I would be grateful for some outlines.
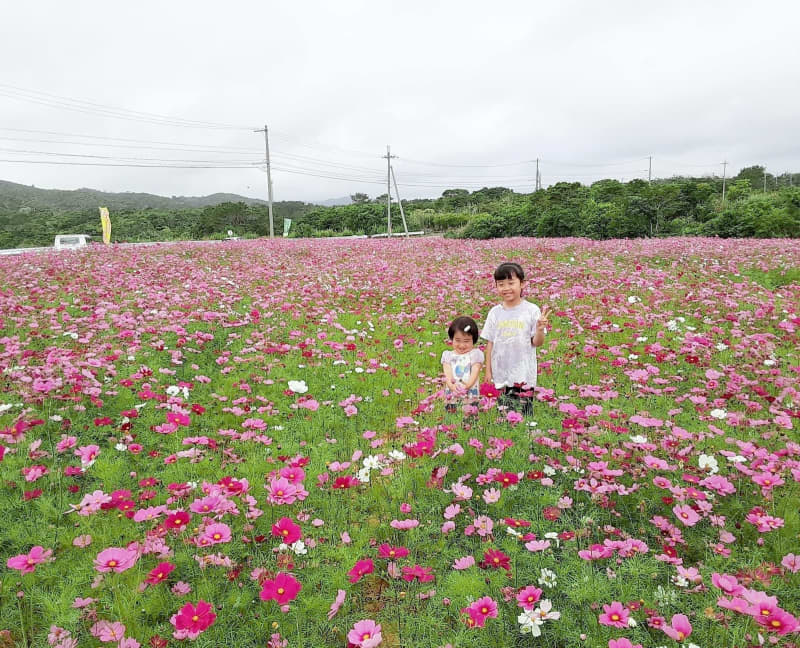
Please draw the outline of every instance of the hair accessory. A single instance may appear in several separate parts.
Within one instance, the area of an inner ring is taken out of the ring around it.
[[[467,325],[464,329],[464,332],[469,332],[471,328],[471,325]]]

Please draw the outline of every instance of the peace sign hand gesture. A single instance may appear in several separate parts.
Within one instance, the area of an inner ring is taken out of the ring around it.
[[[539,319],[537,320],[536,327],[537,332],[544,332],[549,326],[549,317],[551,310],[549,306],[545,305],[542,310]]]

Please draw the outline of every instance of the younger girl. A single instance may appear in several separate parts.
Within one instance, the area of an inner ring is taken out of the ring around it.
[[[480,349],[474,348],[479,336],[477,323],[471,318],[464,315],[455,319],[448,328],[448,336],[453,346],[452,350],[446,350],[442,353],[441,360],[445,381],[445,391],[448,402],[446,408],[449,413],[455,411],[456,407],[452,400],[458,398],[477,399],[479,395],[479,377],[484,361],[484,354]]]

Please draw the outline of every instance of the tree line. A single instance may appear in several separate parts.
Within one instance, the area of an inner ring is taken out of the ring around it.
[[[624,183],[609,178],[589,185],[562,182],[526,195],[501,186],[476,190],[448,189],[439,198],[403,200],[408,229],[442,233],[447,236],[479,239],[518,236],[556,237],[575,236],[599,239],[698,235],[728,237],[800,237],[800,174],[770,175],[761,165],[742,169],[738,175],[726,181],[723,201],[723,180],[715,177],[677,177],[652,181],[634,180]],[[270,234],[267,206],[239,201],[188,209],[163,208],[121,209],[112,212],[112,240],[133,241],[223,238],[230,229],[239,237],[258,237]],[[353,194],[350,205],[322,207],[300,202],[279,202],[274,205],[275,232],[282,235],[284,218],[292,219],[291,237],[338,236],[386,232],[386,194],[370,199],[366,194]],[[96,209],[60,210],[47,207],[12,209],[0,205],[0,248],[49,245],[58,233],[85,233],[101,238],[100,220]],[[392,205],[392,227],[395,232],[403,231],[398,205]]]

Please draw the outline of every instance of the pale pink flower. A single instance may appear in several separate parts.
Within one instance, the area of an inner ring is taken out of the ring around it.
[[[121,622],[111,622],[104,620],[100,620],[93,625],[90,630],[92,635],[102,642],[119,642],[124,636],[126,628]]]
[[[381,628],[381,624],[376,624],[374,620],[369,619],[356,622],[350,631],[347,636],[348,641],[359,648],[375,648],[382,642]]]
[[[679,642],[682,642],[689,637],[692,631],[692,627],[685,615],[681,614],[677,614],[672,617],[670,626],[664,626],[663,630],[665,634]]]
[[[119,548],[112,547],[104,550],[99,553],[94,563],[96,570],[100,572],[108,572],[113,571],[119,573],[125,571],[133,566],[136,562],[138,558],[137,552]]]
[[[467,556],[455,559],[453,566],[453,570],[464,570],[475,565],[475,560],[472,555]]]
[[[781,565],[792,573],[797,573],[800,569],[800,557],[792,553],[789,553],[782,558]]]
[[[334,601],[331,605],[327,618],[330,620],[337,614],[343,603],[346,597],[346,591],[344,590],[340,589],[337,591],[337,595]]]
[[[693,526],[700,520],[700,516],[688,505],[676,505],[673,509],[673,511],[680,522],[687,526]]]

